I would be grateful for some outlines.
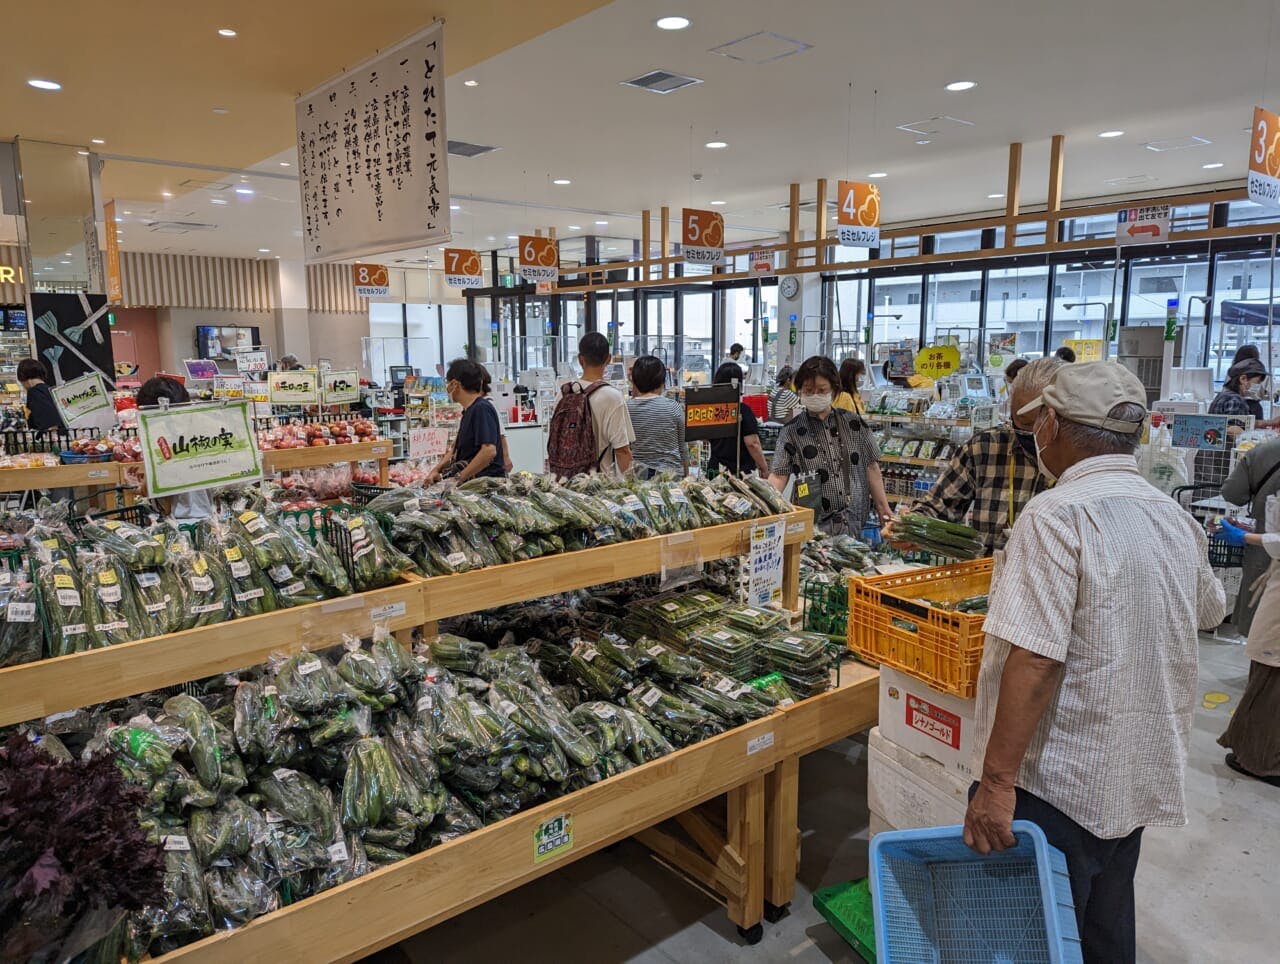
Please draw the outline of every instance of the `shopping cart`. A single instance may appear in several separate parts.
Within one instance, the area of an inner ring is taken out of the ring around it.
[[[1238,568],[1243,565],[1244,547],[1230,545],[1220,538],[1214,538],[1213,531],[1217,517],[1237,510],[1222,498],[1219,486],[1198,484],[1174,488],[1169,495],[1204,527],[1209,539],[1208,553],[1210,564],[1216,568]]]

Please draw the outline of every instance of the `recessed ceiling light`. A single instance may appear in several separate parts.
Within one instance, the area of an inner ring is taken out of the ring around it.
[[[123,218],[119,217],[114,218],[116,224],[117,223],[123,223]]]
[[[72,264],[72,260],[64,260],[60,261],[61,264],[68,265]]]
[[[92,138],[90,143],[97,145],[101,145],[105,144],[105,140],[101,138]]]
[[[78,154],[82,156],[89,156],[90,151],[82,149],[77,151]]]
[[[259,248],[258,251],[260,253],[270,253],[270,249],[266,248]]]
[[[212,112],[219,115],[224,115],[229,113],[229,109],[222,107],[212,107]]]
[[[211,204],[220,205],[225,205],[229,202],[223,198],[213,198],[210,202]]]
[[[473,88],[479,86],[479,81],[472,79],[463,81],[464,86]]]
[[[570,179],[564,178],[558,178],[553,180],[552,184],[559,186],[566,186],[572,183]]]
[[[57,91],[62,89],[62,85],[54,81],[42,79],[31,79],[27,81],[28,85],[36,89],[48,91]]]
[[[598,226],[607,226],[609,222],[606,220],[597,220],[593,223]]]
[[[617,250],[617,246],[607,246],[607,251],[608,251],[612,252]]]
[[[1097,136],[1101,138],[1108,139],[1122,136],[1126,132],[1122,130],[1108,130],[1099,133]]]
[[[237,31],[231,28],[227,28],[223,27],[217,31],[219,35],[225,38],[231,38],[237,36]]]
[[[251,187],[243,186],[239,186],[234,189],[236,194],[244,196],[251,196],[255,193]]]
[[[976,82],[970,81],[956,81],[947,84],[945,87],[946,90],[952,92],[960,92],[972,89],[976,86]]]
[[[173,198],[173,193],[166,191],[161,191],[162,197],[169,198]]]
[[[452,211],[457,211],[461,209],[461,206],[456,204],[450,204],[449,208]]]
[[[655,26],[659,29],[669,31],[676,31],[685,29],[689,27],[691,22],[689,19],[681,16],[665,16],[660,18],[655,22]]]
[[[931,139],[923,138],[921,139],[917,139],[915,142],[916,145],[927,145],[931,143]]]
[[[987,199],[1003,199],[1006,195],[1003,193],[991,193],[987,195]]]
[[[518,236],[516,235],[509,235],[505,237],[508,240],[518,240]]]
[[[580,226],[576,225],[567,225],[568,230],[574,231],[581,230]]]
[[[1202,165],[1202,168],[1207,170],[1212,169],[1216,169],[1221,168],[1224,166],[1223,162],[1213,162]]]
[[[122,213],[125,215],[132,215],[132,211],[126,210],[125,209]]]
[[[724,149],[728,147],[728,143],[720,140],[714,140],[706,142],[705,148],[715,150]]]
[[[33,203],[32,199],[24,199],[24,203],[29,204]]]
[[[290,162],[285,161],[281,161],[280,163],[279,161],[279,166],[284,167],[289,167],[291,166]]]
[[[868,173],[867,177],[874,179],[884,178],[888,176],[887,172],[880,171],[876,172]]]
[[[489,236],[488,235],[487,240],[491,242],[496,240],[496,236]]]
[[[72,252],[66,252],[63,256],[68,258],[73,257]]]
[[[726,204],[726,202],[722,200],[714,200],[710,202],[711,206],[722,206]]]

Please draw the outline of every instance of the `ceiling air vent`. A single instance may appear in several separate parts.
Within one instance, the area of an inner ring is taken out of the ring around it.
[[[1158,182],[1158,178],[1147,174],[1137,174],[1128,176],[1106,179],[1103,182],[1109,186],[1121,188],[1138,187],[1153,184]]]
[[[192,190],[200,189],[204,189],[212,191],[224,191],[232,187],[231,182],[200,178],[189,178],[179,183],[180,187]]]
[[[703,83],[702,80],[670,71],[662,70],[655,70],[627,81],[621,82],[621,86],[629,86],[658,94],[667,94],[686,87]]]
[[[1211,144],[1210,140],[1199,136],[1191,135],[1182,137],[1167,138],[1146,143],[1142,145],[1147,149],[1156,152],[1165,152],[1205,146]]]
[[[793,39],[768,31],[760,31],[713,48],[709,52],[727,57],[744,63],[759,64],[770,63],[813,48],[811,44]]]
[[[154,221],[144,223],[148,230],[156,233],[179,234],[194,232],[212,231],[217,229],[216,225],[201,222],[183,221]]]
[[[447,150],[449,155],[471,158],[498,151],[499,147],[480,145],[450,139],[447,143]]]

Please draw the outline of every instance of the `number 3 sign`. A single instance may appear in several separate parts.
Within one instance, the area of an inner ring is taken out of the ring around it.
[[[1248,196],[1253,202],[1280,208],[1280,116],[1261,107],[1255,107],[1251,138],[1248,171]]]
[[[533,282],[552,282],[558,279],[558,245],[555,239],[543,237],[521,235],[519,239],[519,251],[518,264],[520,272],[526,280]]]

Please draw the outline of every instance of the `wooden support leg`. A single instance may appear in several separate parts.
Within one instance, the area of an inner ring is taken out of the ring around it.
[[[389,483],[389,459],[378,459],[379,481],[379,485],[386,487]]]
[[[784,546],[783,574],[782,587],[783,597],[782,602],[783,608],[793,612],[799,609],[799,579],[801,552],[803,546],[800,542]]]
[[[798,869],[800,840],[798,824],[798,790],[799,756],[790,756],[782,760],[765,778],[765,900],[774,908],[782,908],[793,900]]]
[[[736,893],[728,894],[727,909],[729,918],[742,929],[749,930],[762,923],[764,908],[765,845],[765,775],[760,775],[727,793],[727,834],[729,847],[744,863],[744,875],[741,886]]]

